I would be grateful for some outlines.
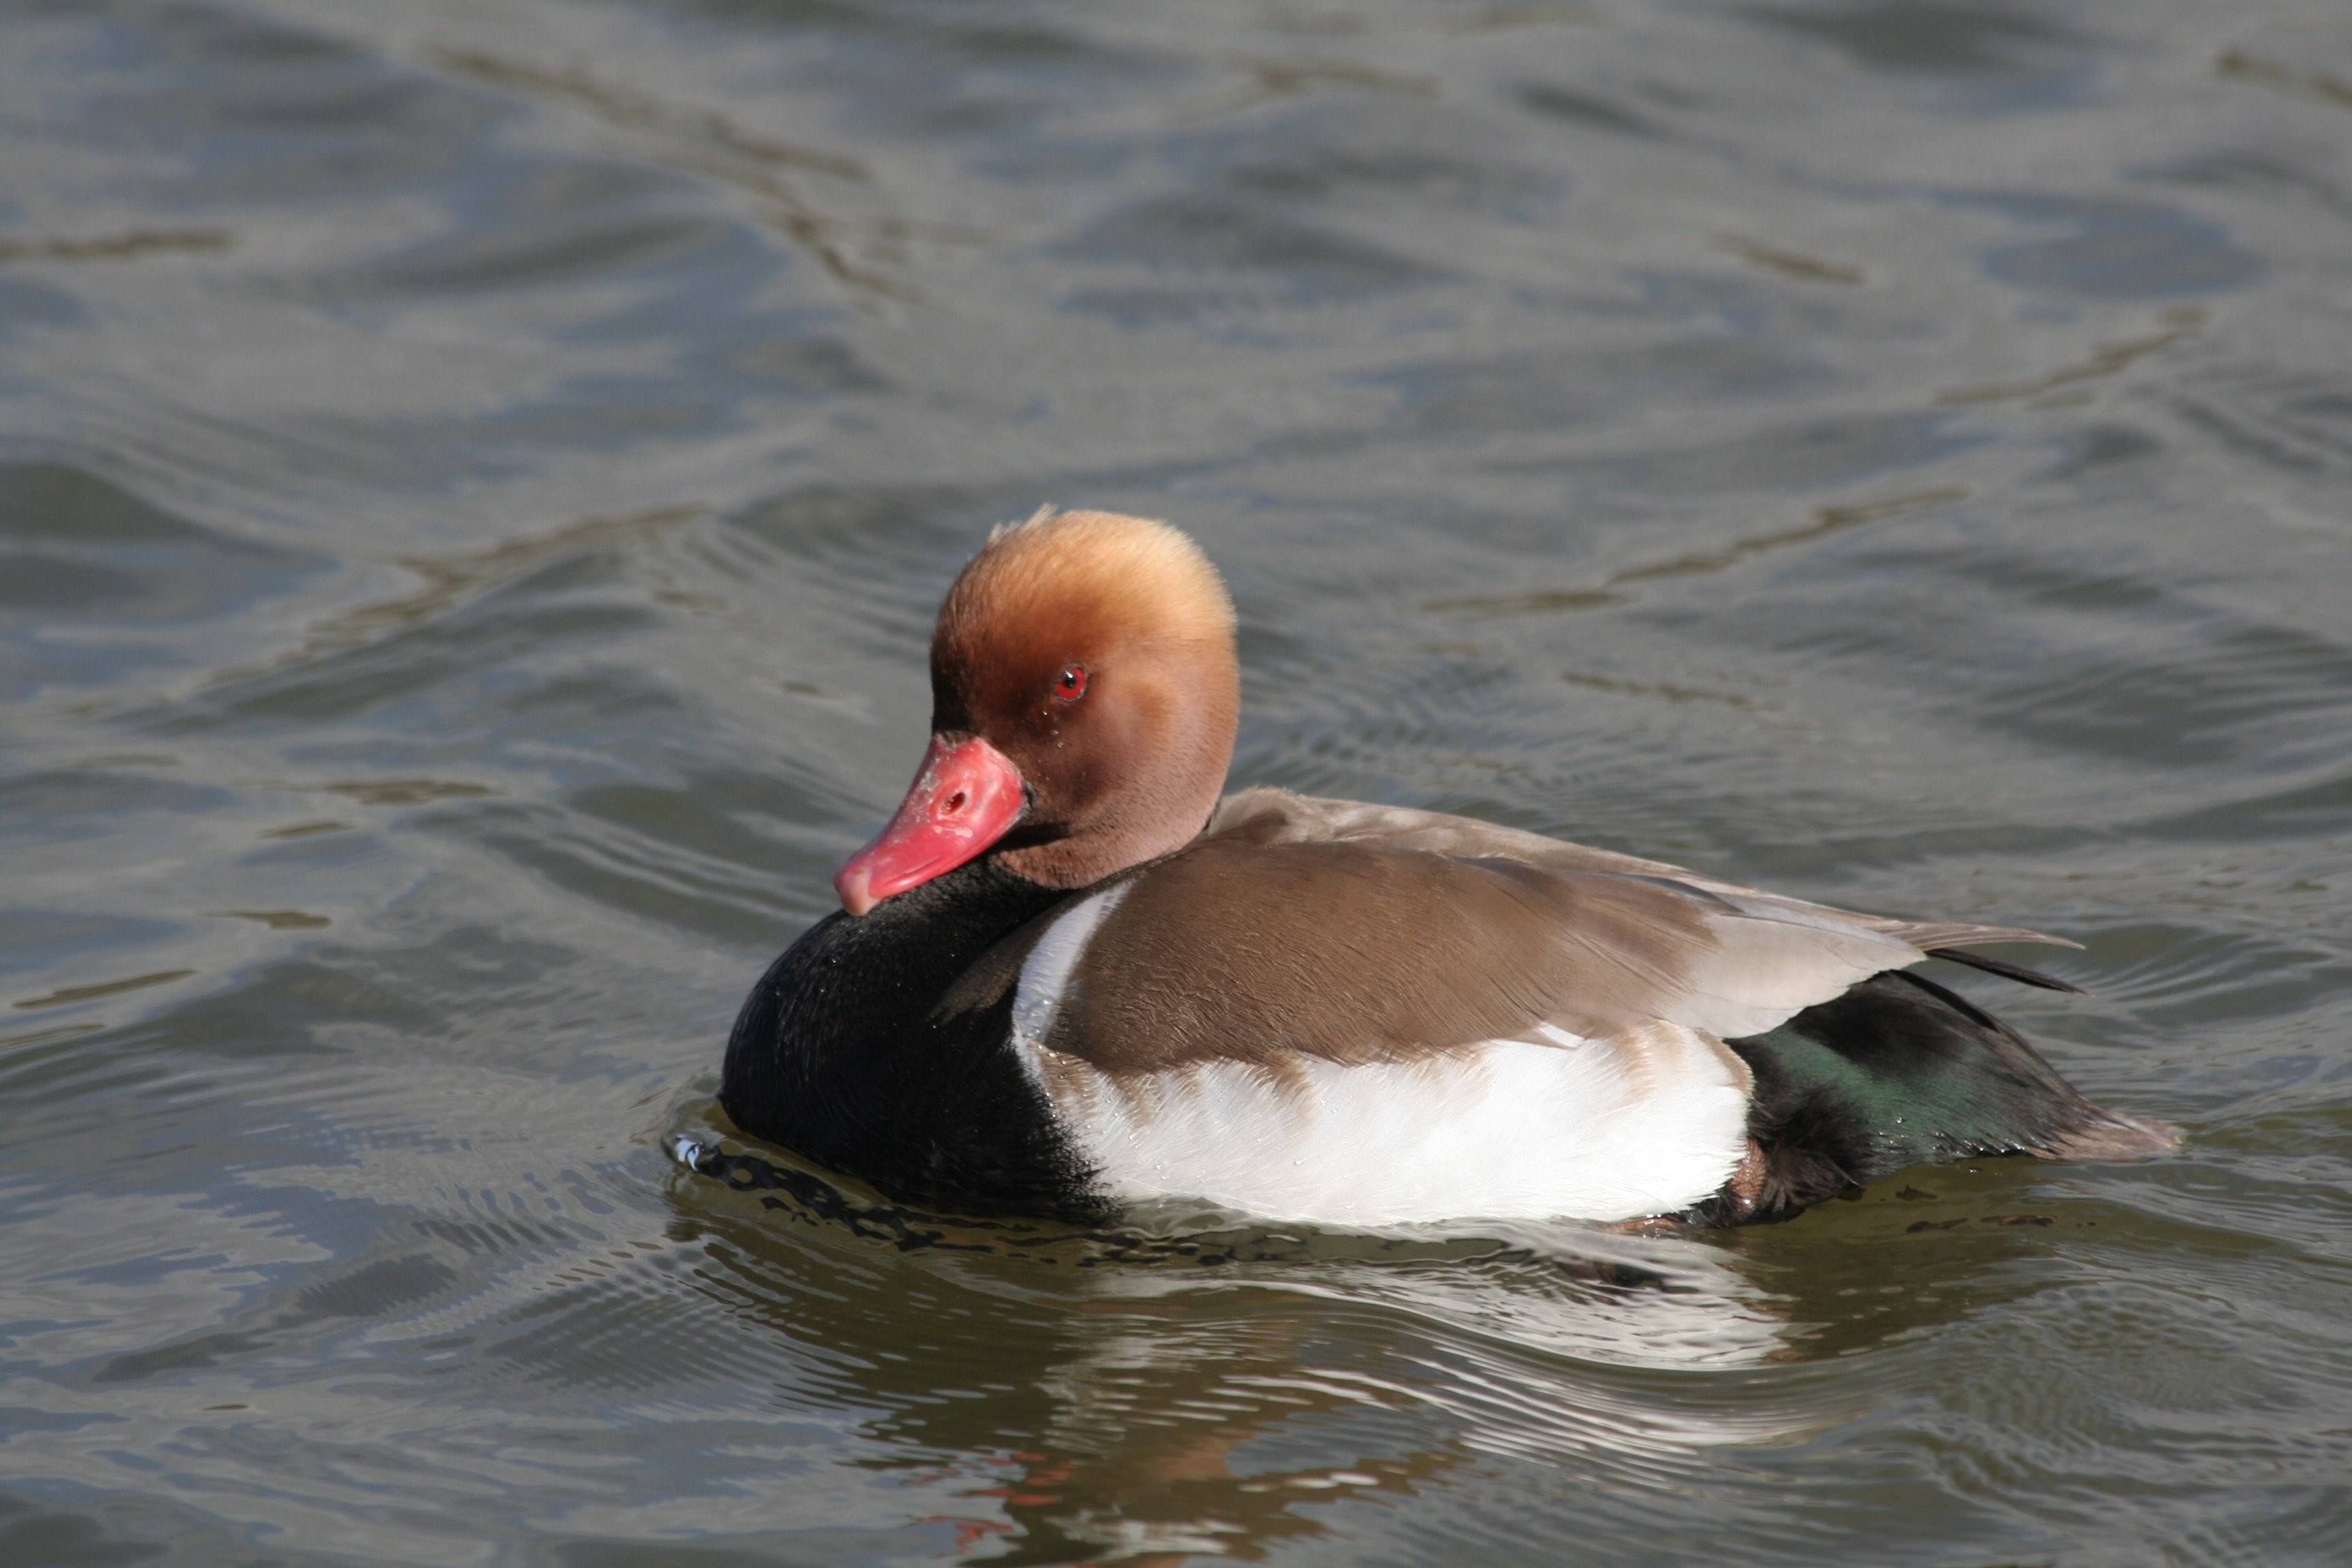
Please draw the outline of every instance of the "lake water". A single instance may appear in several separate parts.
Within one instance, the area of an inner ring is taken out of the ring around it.
[[[660,1564],[1121,1562],[2083,1564],[2344,1563],[2352,1552],[2352,23],[2339,0],[1096,4],[715,0],[130,0],[0,11],[0,1563]],[[1854,907],[2032,924],[2084,943],[2053,961],[2084,998],[1965,979],[2096,1099],[2184,1126],[2177,1156],[2118,1167],[1995,1162],[1909,1173],[1785,1226],[1678,1241],[1528,1226],[1447,1240],[1272,1232],[1177,1215],[1118,1235],[940,1222],[777,1162],[714,1178],[671,1159],[680,1135],[752,1153],[712,1104],[726,1028],[762,966],[831,903],[830,870],[894,805],[923,742],[929,612],[986,527],[1045,501],[1170,517],[1221,562],[1245,623],[1239,780],[1478,815]]]

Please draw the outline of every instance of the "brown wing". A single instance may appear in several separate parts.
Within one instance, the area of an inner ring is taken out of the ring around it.
[[[1751,914],[1862,929],[1895,937],[1924,952],[1938,948],[2013,942],[2078,947],[2074,942],[2021,928],[1949,921],[1921,921],[1857,913],[1800,900],[1713,878],[1668,863],[1625,855],[1457,816],[1297,795],[1262,786],[1224,797],[1204,832],[1203,837],[1239,837],[1257,842],[1317,841],[1350,842],[1423,850],[1457,857],[1510,858],[1533,866],[1659,877],[1719,897]]]
[[[1658,1020],[1722,1038],[1760,1031],[1875,973],[1920,961],[1927,934],[1943,942],[2028,937],[2000,928],[1876,920],[1784,899],[1646,861],[1457,818],[1257,791],[1231,797],[1192,847],[1135,875],[1095,931],[1054,1018],[1051,1047],[1112,1073],[1155,1072],[1208,1060],[1244,1060],[1276,1073],[1296,1054],[1338,1061],[1398,1060],[1449,1053],[1488,1040],[1542,1037],[1545,1026],[1589,1039],[1632,1037]]]

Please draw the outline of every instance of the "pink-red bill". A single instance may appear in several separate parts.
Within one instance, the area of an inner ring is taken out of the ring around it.
[[[874,841],[849,858],[835,876],[835,886],[845,909],[853,916],[863,916],[883,900],[926,882],[975,858],[1010,830],[1024,811],[1023,778],[1014,764],[984,739],[934,735],[914,781],[893,818]]]

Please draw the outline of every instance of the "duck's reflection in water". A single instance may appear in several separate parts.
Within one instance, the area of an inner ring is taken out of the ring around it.
[[[950,1485],[972,1506],[946,1519],[967,1549],[1005,1561],[1177,1561],[1195,1554],[1243,1555],[1325,1529],[1323,1504],[1413,1492],[1483,1456],[1522,1456],[1576,1471],[1578,1484],[1656,1499],[1677,1463],[1724,1446],[1772,1443],[1837,1417],[1783,1377],[1743,1394],[1754,1371],[1795,1361],[1783,1302],[1750,1283],[1737,1255],[1685,1239],[1613,1236],[1578,1226],[1505,1226],[1482,1240],[1344,1235],[1217,1225],[1213,1216],[1162,1215],[1119,1233],[940,1220],[851,1196],[813,1172],[692,1148],[672,1196],[681,1239],[700,1247],[703,1286],[801,1345],[820,1386],[785,1391],[787,1400],[871,1411],[861,1429],[903,1456],[909,1479]]]

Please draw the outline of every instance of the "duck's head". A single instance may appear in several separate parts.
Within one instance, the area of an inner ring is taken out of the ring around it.
[[[1199,832],[1216,804],[1231,758],[1240,700],[1233,607],[1217,572],[1190,538],[1163,523],[1106,512],[1048,512],[996,531],[954,581],[940,608],[931,644],[932,737],[917,777],[887,827],[841,868],[835,887],[851,915],[987,854],[1013,874],[1052,888],[1077,888],[1179,848]]]

